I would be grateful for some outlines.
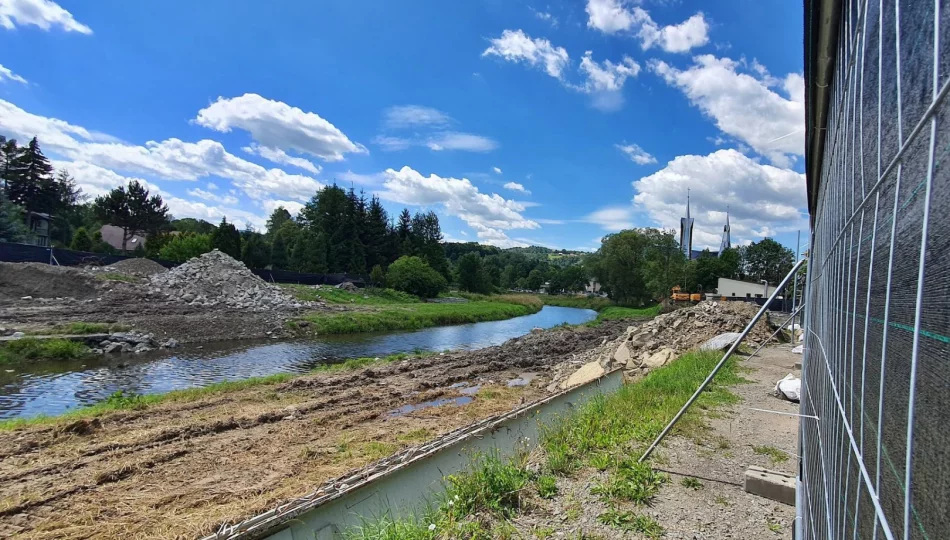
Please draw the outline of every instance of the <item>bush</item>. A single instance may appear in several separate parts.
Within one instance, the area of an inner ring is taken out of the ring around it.
[[[75,230],[70,246],[70,249],[87,252],[91,251],[93,247],[93,241],[85,227],[80,227]]]
[[[370,280],[372,284],[376,287],[385,287],[386,282],[386,278],[385,273],[381,266],[377,264],[372,269],[370,273]]]
[[[42,340],[34,338],[23,338],[18,340],[8,341],[0,352],[0,358],[27,360],[45,359],[52,360],[71,360],[83,358],[89,351],[86,346],[79,342],[63,339],[48,339]]]
[[[437,296],[441,290],[446,289],[447,283],[443,277],[420,258],[416,257],[403,256],[390,265],[386,277],[387,285],[391,288],[421,297],[431,298]]]
[[[204,234],[185,233],[176,236],[167,242],[160,250],[160,258],[172,261],[183,262],[195,257],[199,256],[212,250],[211,239],[210,235]]]

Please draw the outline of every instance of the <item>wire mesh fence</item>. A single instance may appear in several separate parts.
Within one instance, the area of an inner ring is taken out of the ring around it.
[[[800,530],[806,539],[950,538],[950,376],[950,130],[947,98],[950,73],[950,7],[938,1],[853,0],[840,3],[828,113],[824,127],[824,151],[808,158],[820,161],[820,175],[811,175],[813,237],[806,288],[806,310],[801,432],[801,491],[799,495]]]

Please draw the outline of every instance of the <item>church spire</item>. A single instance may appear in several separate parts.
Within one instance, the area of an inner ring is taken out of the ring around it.
[[[726,250],[731,248],[731,229],[729,221],[729,210],[727,205],[726,223],[724,225],[721,243],[719,251],[719,256]]]
[[[681,218],[681,223],[680,246],[687,260],[690,260],[692,255],[692,236],[694,220],[690,215],[690,201],[689,188],[687,191],[687,202],[686,217]]]

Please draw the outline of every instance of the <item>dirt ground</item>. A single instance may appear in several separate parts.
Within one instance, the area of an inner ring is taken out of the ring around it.
[[[749,370],[741,375],[751,382],[731,388],[742,400],[732,407],[709,413],[710,429],[700,441],[674,436],[669,437],[651,459],[655,469],[668,473],[671,482],[665,483],[650,507],[624,507],[620,509],[650,516],[666,529],[663,539],[686,540],[740,539],[747,540],[791,538],[795,508],[744,492],[743,473],[752,465],[794,474],[797,461],[798,417],[753,411],[752,408],[798,414],[798,404],[778,399],[771,394],[775,383],[790,372],[799,375],[792,367],[802,357],[791,353],[791,344],[764,348],[756,357],[744,359],[740,364]],[[531,502],[536,507],[529,513],[516,518],[514,525],[527,539],[540,530],[572,538],[582,532],[592,538],[645,538],[638,533],[623,531],[603,525],[596,518],[609,508],[599,497],[589,493],[596,482],[606,478],[603,472],[580,478],[558,478],[559,495],[551,500],[536,499]],[[703,486],[690,488],[681,484],[685,477],[696,478]],[[760,452],[769,447],[778,460]]]
[[[299,313],[294,310],[255,312],[218,306],[212,307],[194,306],[147,294],[143,277],[129,275],[130,282],[103,279],[79,268],[53,266],[36,263],[0,263],[0,328],[28,331],[41,330],[46,327],[76,322],[118,323],[143,331],[153,333],[157,339],[175,338],[182,343],[263,338],[286,333],[284,322]],[[321,309],[346,309],[335,306],[326,306]],[[312,312],[318,308],[308,307],[305,311]]]
[[[67,425],[32,427],[4,433],[0,439],[0,537],[45,538],[191,538],[210,533],[223,523],[250,517],[290,498],[306,494],[324,482],[401,449],[543,396],[551,377],[549,368],[622,333],[630,321],[616,321],[593,328],[560,328],[518,338],[497,347],[421,358],[349,372],[308,376],[273,386],[263,386],[186,403],[169,403],[142,411],[114,413],[98,420]],[[510,388],[505,383],[527,372],[539,374],[528,387]],[[448,404],[394,414],[402,406],[449,399]],[[462,382],[481,385],[472,396],[454,385]]]

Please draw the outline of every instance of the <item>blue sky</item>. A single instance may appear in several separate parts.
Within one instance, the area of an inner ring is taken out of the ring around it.
[[[392,213],[404,207],[436,210],[448,240],[477,241],[503,246],[533,244],[572,249],[594,249],[604,234],[633,226],[677,227],[689,188],[696,224],[695,245],[717,248],[725,213],[729,208],[734,241],[755,241],[768,234],[794,248],[796,229],[807,230],[803,168],[802,6],[792,2],[755,0],[723,2],[584,0],[521,3],[500,0],[383,2],[289,0],[271,3],[225,0],[155,2],[0,0],[0,134],[24,140],[35,135],[58,167],[66,167],[92,196],[135,177],[163,194],[176,217],[222,218],[259,228],[277,204],[296,210],[321,185],[333,182],[378,194]]]

